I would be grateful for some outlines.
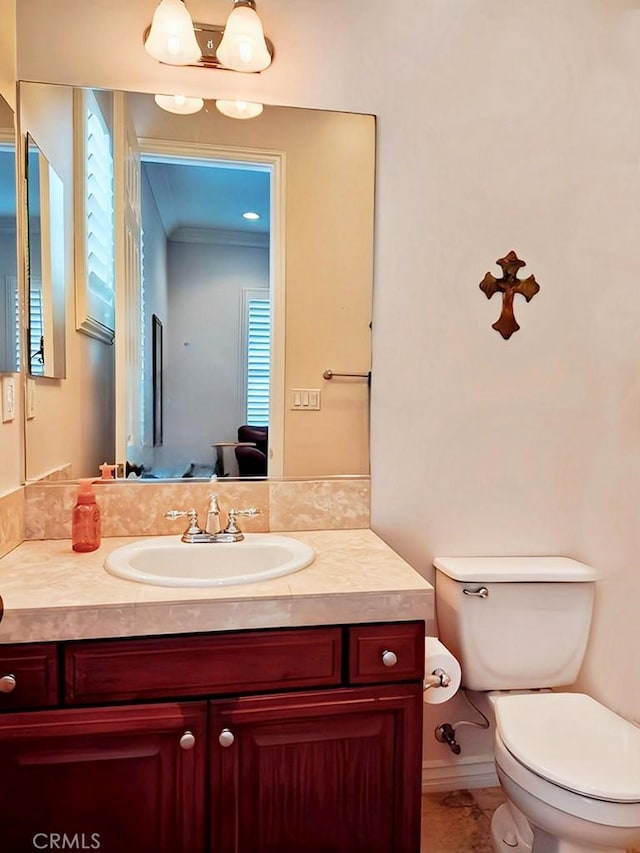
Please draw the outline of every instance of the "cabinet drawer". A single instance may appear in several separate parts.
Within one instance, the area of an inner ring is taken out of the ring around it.
[[[356,626],[349,629],[349,683],[356,684],[424,678],[424,655],[425,629],[423,621],[408,623]]]
[[[0,646],[0,711],[50,707],[57,703],[58,693],[58,669],[57,646],[53,644],[37,644],[33,645],[10,645]]]
[[[93,641],[70,644],[65,647],[65,700],[71,704],[140,699],[232,694],[303,687],[339,685],[341,675],[341,632],[339,628],[322,628],[200,636],[187,636],[116,641]]]

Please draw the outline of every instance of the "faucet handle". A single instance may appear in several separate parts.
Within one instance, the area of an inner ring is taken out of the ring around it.
[[[203,532],[198,523],[197,511],[192,508],[188,510],[178,510],[174,509],[167,511],[164,515],[165,518],[172,519],[176,519],[185,517],[189,517],[189,525],[187,529],[183,534],[183,538],[193,536],[202,535]]]
[[[223,533],[236,534],[241,533],[236,521],[236,517],[240,515],[251,517],[254,517],[261,514],[261,511],[255,507],[251,507],[246,509],[239,509],[231,508],[228,512],[228,523]]]

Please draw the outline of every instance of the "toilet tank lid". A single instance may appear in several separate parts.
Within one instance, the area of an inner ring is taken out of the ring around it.
[[[465,582],[499,583],[504,582],[590,582],[598,579],[599,574],[593,567],[568,557],[558,556],[499,556],[495,557],[436,557],[433,562],[436,568],[453,580]]]

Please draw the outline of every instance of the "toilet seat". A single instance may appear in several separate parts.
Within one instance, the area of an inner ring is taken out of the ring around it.
[[[501,696],[495,700],[496,728],[504,747],[525,768],[548,782],[581,796],[610,803],[640,804],[640,730],[587,695],[573,693],[530,693]]]
[[[512,796],[507,779],[514,783],[525,791],[527,795],[536,799],[547,807],[552,807],[561,812],[594,824],[638,831],[640,824],[640,803],[619,803],[590,798],[584,794],[576,793],[551,782],[538,775],[522,764],[505,746],[498,731],[496,729],[494,746],[496,767],[500,783],[510,799]],[[529,817],[524,806],[519,806],[525,813]]]

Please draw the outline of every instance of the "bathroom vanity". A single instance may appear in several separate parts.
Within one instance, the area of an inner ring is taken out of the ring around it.
[[[28,542],[0,562],[0,582],[6,612],[0,627],[0,678],[13,678],[13,688],[0,694],[0,740],[3,834],[12,853],[34,849],[35,833],[75,834],[90,849],[144,853],[314,853],[418,853],[420,844],[420,791],[425,620],[432,617],[433,588],[368,530],[293,534],[313,545],[318,555],[311,566],[286,578],[240,587],[198,590],[152,588],[111,577],[101,568],[105,553],[125,540],[110,540],[92,555],[69,555],[67,542]]]

